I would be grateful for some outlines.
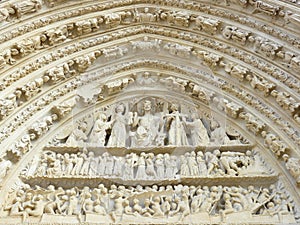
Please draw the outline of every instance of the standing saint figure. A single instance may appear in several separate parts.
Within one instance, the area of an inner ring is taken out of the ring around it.
[[[182,121],[182,117],[187,116],[180,113],[178,108],[179,108],[177,104],[172,104],[171,107],[171,113],[164,116],[168,117],[167,118],[167,124],[169,128],[168,133],[168,141],[169,145],[182,146],[187,146],[188,144],[188,140],[186,134],[185,128],[183,123]]]
[[[125,107],[123,104],[119,104],[115,109],[115,114],[111,117],[113,117],[111,121],[112,125],[111,135],[110,136],[107,145],[109,147],[125,147],[126,143],[127,135],[126,125],[128,124],[125,112]]]

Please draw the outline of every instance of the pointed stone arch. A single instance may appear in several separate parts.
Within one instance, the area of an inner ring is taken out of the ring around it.
[[[229,1],[208,3],[204,1],[152,1],[144,0],[95,2],[91,1],[78,2],[66,1],[27,1],[22,2],[8,1],[0,4],[2,16],[0,20],[0,69],[1,93],[0,120],[1,168],[5,171],[1,174],[2,184],[0,198],[4,203],[6,196],[20,184],[19,176],[34,155],[42,152],[47,143],[65,126],[75,122],[84,115],[94,116],[90,111],[96,111],[116,101],[145,96],[172,98],[180,103],[189,102],[197,109],[219,119],[226,117],[223,122],[240,135],[241,140],[246,141],[277,174],[275,180],[269,179],[266,183],[275,181],[285,186],[295,204],[293,212],[297,221],[297,209],[300,204],[299,191],[299,151],[300,139],[299,134],[300,108],[299,93],[300,87],[299,74],[299,4],[294,1]],[[144,79],[145,71],[156,82],[140,83],[138,79]]]

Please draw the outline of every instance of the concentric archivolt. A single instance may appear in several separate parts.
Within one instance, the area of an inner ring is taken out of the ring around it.
[[[138,0],[97,2],[93,1],[42,1],[27,0],[25,1],[6,1],[0,4],[0,70],[1,74],[0,125],[1,158],[0,167],[3,171],[0,175],[2,182],[0,197],[1,201],[21,182],[21,172],[36,154],[42,154],[44,146],[67,126],[79,122],[85,118],[95,118],[95,112],[130,99],[147,97],[151,98],[173,98],[183,105],[192,105],[210,120],[222,121],[221,124],[237,132],[240,140],[254,151],[259,151],[263,160],[278,173],[275,180],[283,184],[288,191],[295,204],[293,213],[297,214],[297,208],[300,204],[299,191],[300,175],[299,171],[300,121],[300,76],[299,2],[295,1],[266,1],[252,0],[242,1],[236,0],[224,1],[156,1]]]

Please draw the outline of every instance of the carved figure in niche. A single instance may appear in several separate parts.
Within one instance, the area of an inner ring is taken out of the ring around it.
[[[153,13],[151,13],[148,7],[145,7],[142,12],[140,12],[136,9],[135,8],[135,13],[134,18],[136,22],[156,22],[157,20],[157,15],[156,15]]]
[[[300,185],[300,159],[295,158],[290,156],[284,153],[283,158],[286,167],[290,173],[294,178],[296,181],[297,185]]]
[[[238,116],[246,121],[246,127],[256,135],[262,132],[262,131],[265,127],[266,126],[265,123],[264,123],[256,117],[254,116],[250,113],[243,112]]]
[[[207,152],[205,153],[205,157],[207,161],[207,172],[208,176],[217,175],[224,175],[224,173],[221,169],[219,163],[219,158],[221,154],[219,150],[214,150],[213,153],[209,152]]]
[[[130,16],[131,16],[131,12],[129,11],[123,11],[121,12],[115,12],[107,14],[104,17],[105,24],[110,28],[120,25],[121,23],[124,24],[128,23],[129,22],[125,22],[125,19]]]
[[[190,175],[190,171],[188,163],[188,161],[187,157],[189,157],[189,153],[184,154],[186,155],[181,155],[180,158],[180,164],[181,162],[180,169],[180,175],[183,176],[188,176]]]
[[[48,77],[48,81],[49,80],[54,83],[58,83],[56,82],[66,79],[70,74],[71,76],[76,74],[76,71],[71,68],[74,64],[74,62],[73,60],[69,60],[69,61],[53,68],[50,68],[46,73],[44,77]]]
[[[185,89],[188,83],[188,81],[184,79],[176,78],[172,76],[168,76],[170,77],[160,79],[160,82],[167,86],[167,87],[176,91],[178,90],[184,92],[185,92]]]
[[[214,19],[201,16],[196,16],[198,17],[193,16],[191,19],[195,21],[195,27],[194,29],[206,32],[210,34],[216,34],[218,30],[218,27],[220,23],[220,21]]]
[[[38,11],[42,6],[42,1],[40,0],[29,0],[25,1],[19,2],[13,5],[14,10],[15,9],[17,17],[20,18],[22,15]]]
[[[182,119],[184,117],[188,117],[185,115],[180,113],[179,111],[179,107],[177,104],[173,103],[170,108],[171,112],[170,114],[165,114],[168,133],[168,143],[169,145],[182,146],[187,146],[188,144],[188,140],[186,134],[186,133]]]
[[[114,195],[114,209],[111,213],[112,220],[115,222],[116,222],[117,218],[121,217],[124,211],[124,204],[125,198],[124,200],[123,195],[120,191],[116,191]]]
[[[87,152],[85,148],[83,152],[78,152],[76,156],[75,154],[73,160],[74,165],[72,171],[71,170],[71,175],[79,175],[80,173],[80,171],[84,162],[84,157],[85,159],[86,155]]]
[[[199,172],[198,165],[196,159],[196,154],[194,151],[192,152],[187,156],[187,160],[190,171],[190,175],[193,176],[199,176]]]
[[[150,179],[154,179],[157,178],[156,172],[154,168],[154,154],[152,153],[148,153],[146,159],[146,174],[149,176],[146,178]]]
[[[68,175],[66,176],[70,175],[73,168],[73,160],[68,153],[65,153],[64,156],[63,164],[64,166],[64,175]]]
[[[139,117],[136,111],[133,115],[133,119],[132,128],[137,127],[136,131],[131,133],[133,133],[133,134],[131,145],[132,147],[149,146],[153,145],[155,140],[158,135],[159,131],[159,122],[160,118],[151,114],[152,102],[149,100],[145,100],[143,103],[143,107],[144,115]]]
[[[90,33],[99,29],[98,20],[95,18],[93,18],[91,19],[79,21],[76,22],[75,25],[76,26],[78,35],[81,35]]]
[[[158,154],[156,157],[155,164],[157,176],[158,181],[159,179],[163,179],[165,176],[165,168],[164,159],[162,154]]]
[[[103,155],[103,156],[105,159],[105,168],[104,175],[108,175],[106,176],[112,175],[114,166],[114,158],[107,152],[106,151]]]
[[[215,69],[219,64],[222,58],[222,56],[216,54],[201,50],[193,50],[192,53],[194,55],[198,58],[203,60],[210,68]]]
[[[259,37],[254,37],[250,36],[249,39],[249,41],[254,42],[254,51],[256,52],[260,51],[266,55],[266,56],[271,58],[273,59],[275,58],[277,53],[281,50],[282,46],[274,42],[267,39],[266,39]]]
[[[61,117],[63,117],[67,114],[71,112],[74,107],[75,107],[80,97],[79,96],[75,96],[75,97],[60,104],[53,107],[52,109],[53,113],[55,113]]]
[[[145,50],[143,51],[151,50],[160,51],[160,45],[162,42],[163,41],[159,39],[149,40],[150,39],[146,36],[145,36],[142,41],[130,41],[133,50]]]
[[[244,45],[246,44],[247,38],[250,34],[250,33],[244,30],[242,30],[236,27],[232,26],[226,26],[223,31],[223,37],[227,39],[232,39],[233,41],[237,41]]]
[[[15,94],[10,94],[7,98],[3,99],[0,99],[0,119],[2,119],[9,115],[18,105],[17,98],[18,96]]]
[[[258,1],[253,1],[252,4],[255,8],[252,13],[252,14],[261,12],[271,16],[273,17],[278,15],[283,16],[284,16],[284,12],[283,12],[281,7],[279,6],[274,6],[265,2],[264,2],[260,0],[256,0]]]
[[[146,161],[145,159],[146,155],[143,151],[140,156],[139,155],[138,159],[136,163],[137,167],[136,179],[139,180],[145,180],[146,176],[147,178],[146,169]]]
[[[55,28],[45,31],[45,35],[48,37],[49,45],[52,45],[60,43],[66,40],[68,36],[68,29],[67,25],[63,25],[63,26]]]
[[[205,161],[203,152],[202,151],[198,151],[197,153],[196,160],[198,164],[199,174],[200,176],[204,176],[206,177],[207,175],[207,171],[208,173],[207,168],[206,161]]]
[[[16,11],[12,8],[0,8],[0,23],[3,21],[7,21],[9,18],[10,14],[14,14],[15,12]]]
[[[211,143],[218,145],[238,144],[240,143],[239,140],[230,140],[230,139],[227,134],[224,128],[222,128],[218,122],[214,121],[212,121],[211,124],[212,131],[211,134]]]
[[[187,216],[190,214],[190,210],[189,203],[188,195],[184,194],[182,194],[181,198],[177,197],[175,197],[174,201],[177,205],[177,206],[176,210],[170,213],[171,216],[178,214],[176,213],[181,213],[181,215],[179,221],[181,221]]]
[[[183,45],[175,43],[168,43],[162,47],[166,50],[168,50],[171,55],[173,55],[185,58],[189,58],[192,52],[193,48],[193,47]]]
[[[293,57],[291,60],[290,64],[292,68],[296,71],[298,71],[300,68],[300,55]]]
[[[31,177],[35,174],[38,167],[39,161],[39,156],[37,155],[35,155],[29,165],[26,174],[27,177]],[[1,162],[0,165],[0,170],[3,171],[1,168]],[[1,174],[0,176],[0,182],[1,180]]]
[[[81,169],[79,174],[82,175],[88,175],[91,162],[91,161],[94,157],[94,153],[92,152],[88,152],[88,154],[85,154],[83,157],[84,161]],[[87,149],[84,149],[85,152],[87,152]]]
[[[114,162],[113,175],[117,177],[122,177],[123,175],[123,168],[125,160],[124,157],[119,157],[113,156]]]
[[[225,173],[231,175],[237,175],[239,169],[236,164],[235,162],[236,160],[234,159],[238,156],[244,156],[244,154],[243,153],[233,152],[222,152],[221,154],[220,161],[222,165],[225,170]]]
[[[87,136],[85,132],[87,131],[87,123],[85,122],[81,122],[73,132],[71,133],[66,142],[66,145],[74,147],[78,146],[82,146],[87,139]]]
[[[156,82],[158,80],[151,76],[152,75],[148,72],[144,72],[144,73],[140,75],[137,79],[137,83],[142,86],[150,87],[154,87],[153,86]]]
[[[138,157],[135,153],[131,153],[131,154],[126,155],[125,160],[124,169],[124,173],[123,178],[126,180],[133,180],[134,176],[134,169],[136,165],[137,159],[138,161]]]
[[[125,147],[126,145],[127,133],[126,126],[128,123],[127,115],[125,114],[126,109],[124,105],[122,104],[120,104],[116,106],[115,110],[115,114],[112,115],[111,123],[112,123],[111,135],[110,136],[107,145],[109,147]]]
[[[247,74],[249,74],[250,71],[247,68],[237,64],[230,62],[227,63],[222,61],[220,63],[221,66],[224,66],[224,70],[233,77],[238,79],[242,82]]]
[[[106,131],[110,128],[113,121],[107,122],[107,117],[105,113],[100,113],[98,116],[96,121],[93,127],[91,134],[89,138],[89,142],[97,144],[97,146],[101,147],[105,146],[105,144],[107,133]]]
[[[193,113],[191,117],[192,121],[190,122],[186,121],[186,119],[184,116],[182,119],[187,128],[189,128],[191,135],[192,144],[193,146],[206,145],[209,143],[209,137],[206,129],[203,124],[201,120],[196,113]]]
[[[288,110],[293,113],[299,109],[300,109],[300,102],[298,102],[292,97],[291,97],[289,93],[285,92],[277,91],[278,90],[273,90],[271,93],[272,96],[275,97],[276,101],[283,109]]]
[[[11,167],[12,166],[12,162],[10,160],[6,160],[2,158],[0,163],[0,182],[2,181],[5,176],[6,176],[8,171]]]
[[[160,17],[162,20],[166,20],[170,25],[176,25],[180,26],[187,27],[189,26],[189,22],[190,16],[187,12],[181,11],[169,11],[167,12],[162,12],[160,13]]]

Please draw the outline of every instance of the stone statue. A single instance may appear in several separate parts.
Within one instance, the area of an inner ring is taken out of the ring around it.
[[[212,122],[212,126],[211,126],[213,130],[211,133],[211,141],[213,144],[220,145],[225,145],[229,143],[230,141],[229,137],[228,137],[224,128],[220,126],[217,122]]]
[[[19,3],[14,4],[13,7],[15,10],[18,18],[20,18],[22,15],[38,11],[42,6],[42,1],[40,0],[27,0]]]
[[[204,159],[204,155],[202,151],[198,151],[197,153],[196,160],[198,164],[199,174],[199,176],[203,176],[206,177],[207,175],[207,171],[208,173],[207,168],[206,161]]]
[[[164,116],[167,118],[167,122],[166,122],[168,129],[168,143],[169,145],[180,146],[187,146],[188,144],[188,140],[186,134],[186,133],[182,119],[182,118],[186,116],[186,115],[181,114],[179,111],[179,106],[176,104],[172,104],[171,107],[171,113]]]
[[[105,144],[107,133],[106,131],[110,128],[113,121],[107,122],[107,117],[104,113],[100,113],[98,116],[96,121],[93,127],[91,134],[89,138],[89,142],[97,144],[97,146],[102,147],[105,145]]]
[[[202,122],[201,119],[199,119],[197,114],[193,113],[192,116],[192,121],[190,122],[186,121],[185,117],[183,117],[183,120],[186,126],[186,127],[190,129],[192,144],[194,146],[204,145],[208,145],[209,143],[209,137],[207,131]]]
[[[66,145],[74,147],[78,146],[82,146],[87,139],[87,136],[85,132],[87,131],[87,123],[83,122],[82,121],[72,133],[71,133],[66,142]]]
[[[126,146],[127,134],[126,126],[128,123],[127,115],[125,114],[124,114],[126,110],[124,105],[122,104],[120,104],[116,106],[115,110],[115,114],[112,115],[112,119],[111,121],[112,125],[111,134],[108,141],[107,146],[110,147],[124,147]]]
[[[8,171],[11,167],[12,166],[12,162],[9,160],[1,159],[0,166],[0,182],[2,181],[5,176],[6,176]]]
[[[151,112],[152,104],[150,100],[145,100],[143,103],[143,107],[144,115],[142,116],[138,116],[137,113],[134,113],[133,123],[132,124],[132,128],[137,127],[136,131],[134,132],[134,136],[132,137],[132,141],[131,146],[134,147],[142,147],[154,145],[154,142],[158,134],[159,126],[159,122],[160,118],[151,114]]]
[[[135,179],[140,180],[145,180],[147,176],[146,171],[146,159],[145,161],[146,154],[143,152],[142,152],[138,159],[136,163],[137,167],[137,171]]]
[[[297,185],[300,185],[300,160],[296,158],[290,156],[286,154],[285,154],[281,157],[284,159],[285,165],[288,170],[292,176],[293,176],[296,181]]]
[[[156,157],[155,163],[156,171],[157,179],[159,180],[164,178],[165,176],[165,166],[164,161],[163,154],[158,154]]]
[[[148,153],[146,157],[146,174],[149,176],[146,178],[151,179],[156,179],[157,177],[157,176],[154,166],[154,154],[152,153]]]

